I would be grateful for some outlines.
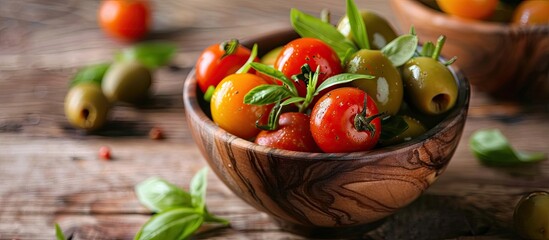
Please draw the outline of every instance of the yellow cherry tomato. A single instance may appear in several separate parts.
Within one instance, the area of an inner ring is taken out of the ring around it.
[[[267,83],[264,79],[256,75],[247,73],[241,74],[233,74],[228,76],[221,81],[215,89],[211,98],[210,104],[213,121],[226,131],[237,136],[248,140],[253,138],[261,131],[256,126],[256,120],[268,117],[269,112],[272,107],[271,105],[250,105],[243,102],[245,95],[251,90],[256,87]]]
[[[514,13],[513,20],[514,23],[522,25],[549,24],[549,0],[527,0],[529,1],[524,1],[520,3]]]

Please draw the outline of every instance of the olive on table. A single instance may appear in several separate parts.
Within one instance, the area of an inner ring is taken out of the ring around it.
[[[378,50],[382,48],[398,36],[387,20],[382,17],[374,12],[367,10],[360,10],[361,15],[367,30],[368,39],[371,45],[371,49]],[[351,33],[351,28],[348,16],[344,16],[339,22],[337,26],[338,31],[342,33],[346,38],[352,41],[355,41]]]
[[[70,124],[75,127],[87,130],[96,130],[103,126],[106,121],[110,106],[110,103],[103,93],[98,85],[91,83],[82,83],[71,88],[65,97],[64,108],[66,117]]]
[[[105,75],[102,82],[102,89],[106,97],[112,102],[121,101],[121,102],[136,103],[145,99],[148,95],[150,87],[152,83],[152,76],[150,71],[146,67],[139,63],[130,61],[120,62],[113,63]]]
[[[521,198],[521,199],[516,206],[513,217],[514,226],[517,232],[523,237],[529,239],[542,239],[549,240],[549,192],[533,192]]]
[[[426,127],[418,120],[412,117],[405,115],[401,116],[406,123],[407,123],[408,127],[405,131],[398,135],[388,140],[383,141],[379,141],[381,145],[386,146],[392,145],[408,141],[421,135],[427,131]]]
[[[403,78],[404,88],[407,94],[409,102],[420,111],[426,114],[434,115],[444,113],[453,107],[456,102],[457,96],[457,84],[450,70],[443,64],[434,58],[426,57],[415,57],[403,65]]]
[[[376,77],[372,79],[362,79],[351,82],[351,85],[359,88],[364,91],[373,98],[380,113],[395,115],[400,108],[403,98],[403,87],[402,80],[398,71],[391,62],[381,51],[377,50],[362,49],[352,55],[349,59],[345,67],[345,71],[349,73],[366,74],[374,76]]]

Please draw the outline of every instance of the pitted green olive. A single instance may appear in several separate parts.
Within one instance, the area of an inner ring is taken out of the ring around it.
[[[371,49],[378,50],[384,47],[388,43],[395,39],[398,36],[389,23],[382,17],[375,13],[371,11],[365,10],[361,10],[361,14],[367,30],[368,40],[369,40]],[[337,28],[348,40],[355,41],[351,33],[351,29],[348,17],[344,16],[338,23]]]
[[[427,130],[423,124],[418,120],[409,116],[404,115],[402,117],[406,123],[407,123],[408,127],[405,131],[398,135],[386,141],[380,142],[383,146],[385,146],[397,144],[403,142],[408,141],[421,135],[427,131]]]
[[[109,102],[102,92],[100,87],[93,83],[82,83],[71,88],[65,98],[64,109],[66,117],[70,124],[75,127],[87,130],[96,130],[103,126],[106,121],[110,106]]]
[[[352,55],[346,65],[345,70],[346,72],[372,75],[376,78],[365,80],[362,79],[351,82],[351,85],[359,88],[364,91],[375,100],[377,106],[380,113],[385,113],[391,115],[395,115],[399,109],[403,99],[403,87],[401,78],[399,72],[392,64],[387,57],[377,50],[362,49]]]
[[[549,240],[549,192],[534,192],[522,198],[517,205],[514,212],[513,219],[515,228],[521,236],[527,239],[534,239]]]
[[[453,107],[457,98],[457,84],[450,70],[443,64],[433,58],[425,57],[418,57],[412,59],[405,63],[402,69],[404,88],[408,96],[409,102],[420,111],[426,114],[434,115],[444,113]]]
[[[136,103],[145,99],[148,95],[150,87],[152,83],[152,77],[150,71],[144,66],[136,62],[116,62],[118,63],[113,63],[105,75],[102,84],[102,89],[106,97],[112,102],[119,101],[131,103]]]

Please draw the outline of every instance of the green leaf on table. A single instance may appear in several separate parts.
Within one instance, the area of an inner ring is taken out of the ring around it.
[[[413,57],[416,51],[418,43],[418,38],[416,35],[407,34],[399,36],[395,39],[382,48],[381,51],[393,64],[396,67],[400,66],[407,62],[411,58]]]
[[[516,151],[510,144],[505,136],[497,129],[482,129],[484,130],[479,130],[473,133],[470,139],[469,146],[475,156],[483,163],[488,165],[503,166],[508,166],[521,164],[538,162],[546,159],[545,153],[537,152]]]
[[[291,23],[295,31],[302,37],[310,37],[319,39],[323,41],[334,49],[340,59],[343,60],[350,50],[354,53],[358,50],[356,46],[337,30],[337,28],[329,23],[324,22],[320,19],[302,12],[296,9],[292,8],[290,15],[291,19]]]
[[[137,61],[149,68],[154,69],[165,65],[171,60],[177,49],[176,45],[171,43],[163,42],[143,42],[124,49],[115,54],[115,61]]]
[[[207,183],[207,177],[208,169],[209,168],[205,167],[204,168],[200,170],[195,174],[191,180],[190,185],[189,192],[191,196],[192,202],[191,206],[198,210],[199,211],[204,211],[205,207],[205,203]]]
[[[136,185],[135,190],[139,201],[145,206],[155,212],[159,212],[176,207],[190,207],[192,202],[190,194],[184,191],[180,188],[170,183],[163,179],[155,177],[152,177]]]
[[[102,63],[98,64],[87,66],[79,70],[76,74],[71,80],[69,86],[72,87],[79,84],[84,83],[92,83],[101,86],[102,80],[106,72],[110,66],[110,63]]]
[[[57,223],[55,224],[56,238],[58,240],[66,240],[66,238],[62,230],[58,224]]]
[[[201,211],[193,208],[174,208],[155,215],[145,223],[136,235],[134,239],[137,240],[148,240],[181,239],[186,239],[189,237],[201,226],[204,221],[204,217]]]
[[[346,9],[350,27],[351,32],[354,37],[357,44],[360,49],[370,49],[370,46],[367,33],[367,30],[361,14],[353,0],[347,0],[347,9]]]

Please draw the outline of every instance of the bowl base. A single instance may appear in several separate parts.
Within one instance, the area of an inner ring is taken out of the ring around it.
[[[383,224],[384,219],[377,221],[372,223],[348,227],[322,227],[308,226],[297,224],[285,222],[278,219],[274,219],[279,226],[285,231],[302,236],[307,238],[318,239],[362,239],[371,231],[377,228]]]

